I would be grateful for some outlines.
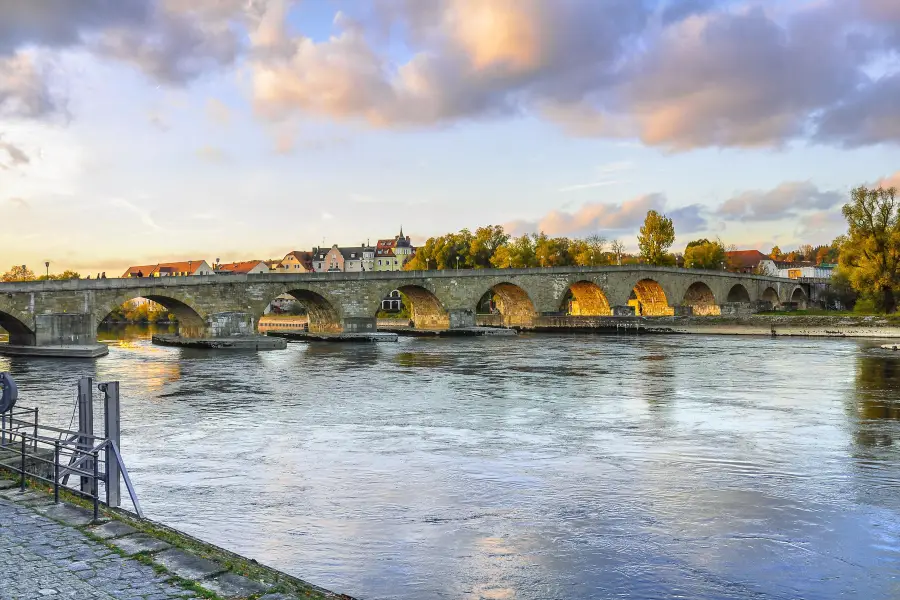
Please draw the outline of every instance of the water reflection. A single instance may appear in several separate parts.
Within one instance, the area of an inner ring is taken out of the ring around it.
[[[403,339],[394,345],[290,344],[285,352],[213,353],[151,347],[146,332],[125,332],[104,360],[71,362],[0,359],[18,377],[26,405],[38,404],[46,418],[69,419],[75,379],[84,374],[123,381],[123,449],[146,511],[155,518],[329,588],[366,598],[695,598],[700,599],[900,597],[900,475],[897,359],[854,341],[709,337],[522,336],[512,339]]]

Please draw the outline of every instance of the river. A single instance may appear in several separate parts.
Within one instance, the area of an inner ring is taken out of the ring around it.
[[[330,589],[366,599],[424,599],[689,598],[693,599],[900,598],[900,354],[878,349],[876,341],[705,336],[601,336],[523,335],[517,338],[403,339],[397,344],[292,344],[286,351],[232,354],[154,347],[141,330],[108,334],[110,356],[92,361],[0,358],[0,370],[10,370],[19,382],[21,406],[40,406],[42,418],[66,426],[72,415],[76,379],[85,375],[122,382],[123,453],[147,516]]]

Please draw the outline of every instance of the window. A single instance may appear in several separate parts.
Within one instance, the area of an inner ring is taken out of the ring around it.
[[[380,266],[382,265],[382,261],[380,258],[378,261],[378,265]]]

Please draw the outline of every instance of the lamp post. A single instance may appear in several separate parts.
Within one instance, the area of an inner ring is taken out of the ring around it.
[[[50,263],[49,261],[45,261],[46,273],[47,279],[49,279],[49,267]]]
[[[426,270],[430,270],[430,263],[431,259],[430,258],[426,258]]]
[[[459,264],[460,258],[458,255],[456,258],[456,269],[458,272],[459,268]]]

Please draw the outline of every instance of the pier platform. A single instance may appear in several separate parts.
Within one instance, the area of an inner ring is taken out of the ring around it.
[[[11,356],[45,357],[52,358],[95,358],[105,356],[109,353],[109,347],[105,344],[78,345],[38,346],[26,346],[6,344],[0,344],[0,355]]]
[[[168,334],[158,334],[152,336],[152,343],[157,345],[186,348],[199,349],[232,350],[258,351],[286,349],[287,345],[286,340],[268,336],[249,336],[214,338],[189,338]]]

